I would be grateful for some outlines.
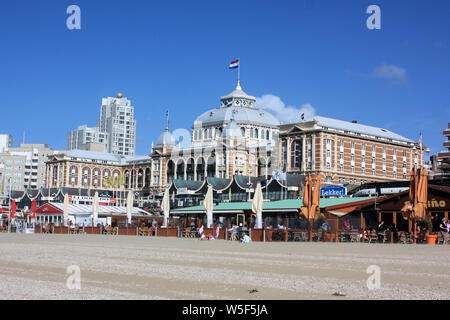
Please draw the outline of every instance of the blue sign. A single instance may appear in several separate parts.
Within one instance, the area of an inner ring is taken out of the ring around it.
[[[347,191],[345,187],[333,185],[329,186],[326,186],[321,188],[320,192],[320,196],[322,197],[329,196],[345,196]]]

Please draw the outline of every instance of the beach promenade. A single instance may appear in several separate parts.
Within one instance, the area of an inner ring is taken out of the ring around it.
[[[221,240],[211,241],[198,241],[193,239],[164,237],[107,236],[101,235],[13,234],[1,233],[0,238],[0,298],[5,299],[284,299],[450,299],[450,246],[434,245],[339,243],[242,243]],[[71,275],[66,268],[73,265],[80,267],[81,289],[71,289],[67,288],[67,280]],[[368,290],[367,279],[372,275],[366,272],[370,265],[378,265],[380,272],[380,289]]]

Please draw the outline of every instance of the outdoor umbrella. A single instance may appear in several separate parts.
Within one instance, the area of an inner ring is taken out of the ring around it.
[[[12,200],[10,211],[10,218],[13,223],[16,215],[16,204],[15,200]]]
[[[410,177],[409,196],[409,203],[405,203],[401,210],[404,220],[409,220],[410,216],[414,209],[415,195],[415,193],[416,171],[414,166],[410,173]]]
[[[256,214],[256,224],[255,224],[257,229],[261,229],[262,227],[262,213],[264,200],[263,197],[261,183],[258,183],[256,189],[253,199],[252,204],[252,212]]]
[[[127,199],[127,205],[126,203],[127,209],[127,218],[128,224],[131,224],[132,215],[133,201],[134,203],[133,194],[131,190],[128,192]]]
[[[310,175],[308,175],[306,179],[303,196],[303,205],[300,209],[301,211],[301,216],[302,214],[305,218],[310,219],[309,207],[311,203],[310,198],[311,198],[312,188],[312,180]]]
[[[428,176],[428,172],[424,169],[422,169],[420,173],[420,178],[417,191],[417,203],[415,207],[414,206],[415,217],[418,218],[424,218],[426,214],[427,203],[428,199],[428,180],[427,182]]]
[[[31,213],[29,217],[31,218],[29,219],[36,219],[36,199],[33,199],[31,205]]]
[[[68,223],[67,219],[68,220],[69,202],[68,194],[66,193],[64,196],[63,213],[63,222],[66,227]]]
[[[167,188],[166,187],[162,201],[161,208],[164,214],[164,219],[163,226],[167,228],[169,216],[170,210],[170,202],[169,189]]]
[[[320,195],[321,181],[321,177],[320,175],[316,175],[314,179],[314,190],[312,194],[312,202],[310,212],[310,218],[317,219],[320,212]]]
[[[211,228],[211,227],[213,220],[213,190],[211,185],[208,185],[208,189],[205,197],[203,205],[206,211],[207,219],[207,228]]]
[[[92,225],[94,226],[98,219],[99,205],[99,198],[98,193],[96,190],[94,197],[92,209],[93,209],[92,216]]]

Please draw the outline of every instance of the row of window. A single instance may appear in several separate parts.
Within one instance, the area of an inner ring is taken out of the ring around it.
[[[221,136],[223,131],[223,127],[218,127],[216,128],[212,128],[200,129],[194,130],[193,135],[195,136],[193,137],[194,141],[196,141],[206,139],[212,139],[213,137],[217,138]],[[251,138],[263,139],[270,140],[270,130],[267,130],[263,129],[259,130],[258,128],[250,128],[250,134],[249,134]],[[245,127],[241,127],[240,129],[242,137],[246,137],[246,129]]]

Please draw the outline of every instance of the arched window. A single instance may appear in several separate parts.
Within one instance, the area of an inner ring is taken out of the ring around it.
[[[245,128],[243,127],[241,127],[241,133],[244,138],[246,133],[245,131]]]
[[[98,187],[100,184],[100,169],[96,168],[94,168],[93,171],[92,183],[94,187]]]
[[[255,138],[259,138],[259,132],[257,128],[255,128]]]
[[[267,130],[266,135],[266,139],[269,140],[270,140],[270,132],[271,131]]]
[[[74,186],[77,185],[78,172],[78,168],[75,166],[71,166],[70,168],[69,177],[69,181],[70,185]]]
[[[254,130],[252,127],[250,130],[250,137],[253,138],[254,136]]]
[[[82,185],[84,186],[88,186],[90,183],[90,169],[88,167],[84,167],[82,170]]]
[[[263,130],[265,129],[261,130],[261,139],[264,139],[265,137],[265,130]]]

